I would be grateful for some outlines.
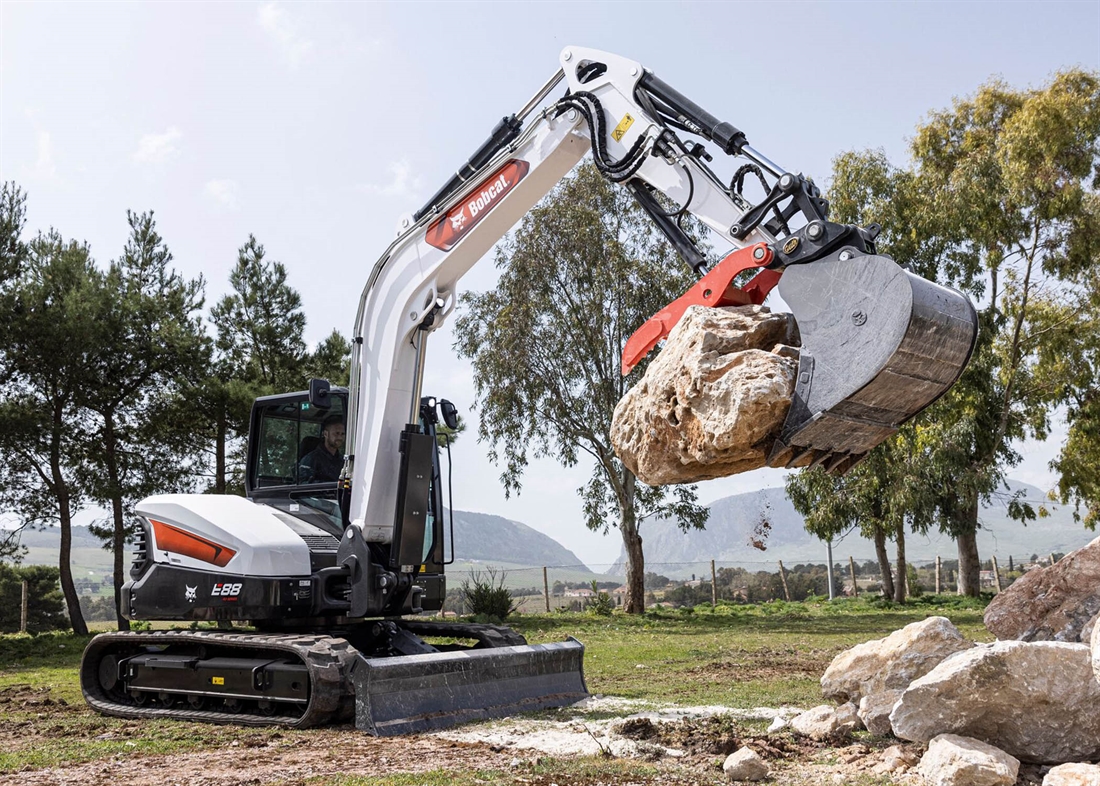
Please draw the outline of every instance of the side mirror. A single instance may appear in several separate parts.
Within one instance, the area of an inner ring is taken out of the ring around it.
[[[329,409],[331,405],[330,386],[329,382],[324,379],[312,378],[309,384],[309,402],[311,406],[322,410]]]
[[[447,400],[440,400],[439,404],[442,417],[447,427],[453,430],[458,429],[458,415],[456,406],[451,402]]]

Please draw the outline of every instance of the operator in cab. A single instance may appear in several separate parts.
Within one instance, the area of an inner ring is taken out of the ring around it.
[[[321,440],[317,447],[304,456],[299,464],[299,483],[334,482],[338,480],[344,461],[343,450],[347,428],[341,415],[333,414],[325,418],[322,425]]]

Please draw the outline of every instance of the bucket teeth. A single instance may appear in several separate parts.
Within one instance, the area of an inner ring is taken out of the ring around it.
[[[886,256],[857,254],[845,248],[832,257],[785,269],[778,291],[795,316],[802,340],[794,398],[768,463],[772,466],[801,466],[808,460],[834,474],[843,474],[853,467],[864,455],[941,396],[959,377],[969,360],[977,334],[977,315],[969,299],[959,292],[936,284],[906,271]]]

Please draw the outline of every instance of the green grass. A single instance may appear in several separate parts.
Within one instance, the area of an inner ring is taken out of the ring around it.
[[[812,706],[821,702],[819,677],[834,656],[850,646],[885,635],[909,623],[937,614],[949,617],[971,640],[991,640],[982,625],[983,604],[977,601],[944,596],[897,605],[859,599],[710,608],[603,617],[567,613],[524,615],[508,621],[533,643],[559,641],[570,634],[586,644],[584,670],[590,692],[651,701],[743,707],[794,705]],[[0,731],[0,773],[137,754],[147,755],[199,750],[236,741],[250,748],[273,739],[325,732],[257,729],[162,721],[140,723],[98,716],[83,704],[77,674],[81,654],[90,637],[56,634],[0,636]],[[580,781],[676,783],[664,768],[661,781],[642,764],[579,759],[551,761],[549,773]],[[409,776],[407,783],[461,786],[477,783],[513,783],[516,772],[439,772]],[[380,780],[349,778],[322,781],[335,784],[403,784],[397,775]],[[549,784],[554,781],[536,768],[529,782]]]

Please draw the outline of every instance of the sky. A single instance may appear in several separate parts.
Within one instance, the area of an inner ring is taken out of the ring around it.
[[[634,59],[714,114],[745,131],[752,146],[786,169],[800,171],[827,185],[832,157],[846,150],[880,148],[898,165],[907,162],[907,141],[922,118],[996,77],[1017,88],[1040,86],[1061,67],[1100,69],[1100,2],[593,2],[512,3],[26,2],[0,2],[0,179],[16,181],[28,194],[28,231],[56,228],[66,237],[86,240],[101,265],[119,256],[127,237],[126,210],[153,211],[179,271],[205,279],[208,306],[225,294],[236,251],[252,233],[288,269],[289,283],[301,293],[311,346],[336,329],[350,336],[360,293],[372,265],[392,239],[399,216],[417,209],[466,160],[500,118],[518,110],[555,71],[559,52],[568,45],[593,47]],[[522,521],[554,537],[590,565],[610,564],[621,551],[618,532],[592,533],[584,529],[577,490],[588,476],[588,465],[563,468],[549,460],[531,462],[520,496],[506,499],[484,445],[477,442],[471,370],[453,351],[452,319],[431,337],[424,392],[453,400],[470,421],[470,431],[455,445],[455,507]],[[1012,476],[1048,490],[1055,481],[1048,468],[1064,429],[1045,444],[1026,443]],[[782,471],[763,470],[699,485],[700,502],[783,483]],[[467,292],[491,289],[497,277],[491,259],[484,259],[462,282]]]

